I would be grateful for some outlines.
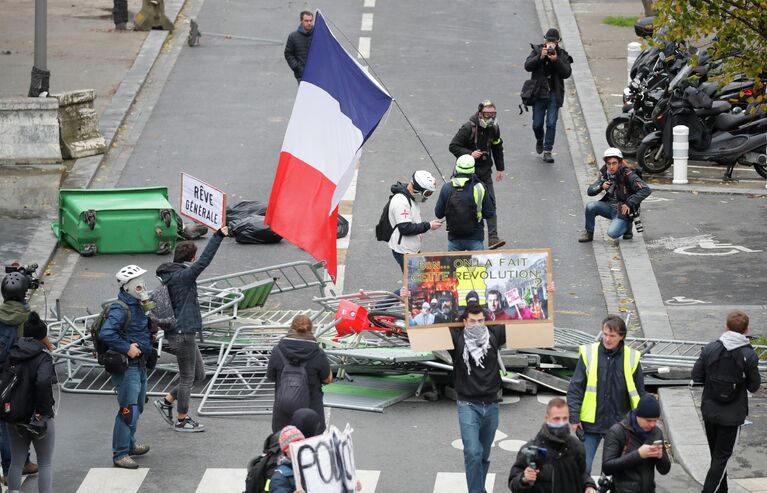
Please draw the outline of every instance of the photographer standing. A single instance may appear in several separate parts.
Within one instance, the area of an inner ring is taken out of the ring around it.
[[[569,413],[566,401],[558,397],[552,399],[547,405],[544,424],[534,439],[526,443],[520,450],[510,472],[508,483],[510,490],[515,493],[524,492],[547,493],[596,493],[596,485],[590,475],[586,472],[584,447],[581,441],[571,434],[569,423]],[[530,460],[536,456],[542,459],[532,464]]]
[[[533,129],[536,140],[536,153],[543,153],[542,160],[550,164],[554,162],[551,152],[554,144],[559,109],[564,103],[564,80],[570,77],[572,58],[564,49],[559,46],[560,36],[557,29],[551,28],[545,33],[545,43],[535,46],[531,44],[532,51],[525,62],[525,70],[532,73],[531,79],[540,81],[536,100],[533,104]],[[546,129],[544,134],[544,119],[546,123]]]
[[[605,164],[600,170],[599,178],[589,187],[587,192],[590,197],[605,192],[600,200],[591,202],[585,207],[585,232],[579,237],[578,242],[592,242],[596,216],[600,216],[612,220],[607,232],[608,236],[614,239],[621,237],[627,240],[633,238],[632,228],[633,218],[638,215],[641,202],[651,194],[651,189],[634,171],[627,167],[620,150],[616,148],[608,148],[605,152],[603,157]]]

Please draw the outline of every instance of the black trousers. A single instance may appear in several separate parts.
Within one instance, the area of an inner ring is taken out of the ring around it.
[[[711,458],[710,466],[704,482],[703,493],[728,493],[726,465],[733,452],[734,447],[738,437],[740,426],[727,426],[705,421],[705,430],[710,452]]]
[[[498,208],[495,196],[492,172],[489,175],[480,177],[480,181],[484,184],[486,191],[490,196],[496,208],[496,215],[493,217],[485,220],[488,232],[488,240],[492,240],[497,240],[498,238],[497,224]],[[481,208],[481,204],[477,205]],[[492,242],[488,241],[488,245]]]

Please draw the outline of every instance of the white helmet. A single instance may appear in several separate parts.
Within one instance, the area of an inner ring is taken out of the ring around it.
[[[623,159],[623,155],[620,149],[611,147],[611,148],[606,149],[603,156],[603,160],[605,160],[611,157],[616,157],[622,160]]]
[[[422,203],[436,191],[436,180],[430,172],[423,170],[417,170],[412,177],[412,182],[415,200]]]
[[[146,273],[147,271],[136,265],[129,265],[120,269],[116,275],[117,282],[119,287],[121,288],[131,280],[139,277]]]

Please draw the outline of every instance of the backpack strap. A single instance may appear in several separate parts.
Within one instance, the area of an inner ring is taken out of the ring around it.
[[[131,311],[129,306],[124,302],[118,299],[109,306],[116,304],[120,306],[124,310],[125,314],[125,318],[122,325],[120,329],[120,333],[123,337],[127,337],[127,328],[129,327],[131,320]]]

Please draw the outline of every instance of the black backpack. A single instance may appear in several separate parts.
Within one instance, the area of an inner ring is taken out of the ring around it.
[[[279,432],[275,432],[268,436],[264,442],[263,453],[248,462],[244,493],[267,493],[270,479],[277,465],[280,454],[279,437]]]
[[[115,301],[104,306],[101,312],[94,322],[90,329],[90,332],[94,348],[94,352],[99,364],[104,366],[104,355],[110,349],[99,337],[102,327],[108,316],[113,303],[117,304],[122,307],[126,314],[124,322],[121,331],[124,334],[131,321],[131,311],[127,304],[119,300],[115,300]]]
[[[391,239],[394,229],[389,220],[389,211],[391,200],[397,194],[392,194],[389,198],[385,206],[382,211],[381,215],[377,224],[375,227],[375,234],[376,240],[387,242]],[[412,204],[410,198],[405,195],[408,200],[408,204]]]
[[[310,393],[306,368],[306,361],[302,362],[297,365],[287,360],[278,346],[273,349],[283,361],[283,367],[279,377],[279,381],[275,395],[275,408],[279,408],[281,412],[290,415],[299,409],[309,407],[310,401]]]
[[[477,183],[473,180],[467,180],[463,187],[456,189],[454,185],[450,185],[452,189],[445,208],[445,214],[448,232],[461,236],[465,236],[471,234],[474,230],[477,224],[477,205],[474,200],[472,189],[466,190],[466,186],[472,187]],[[471,203],[467,203],[466,198],[468,194]]]
[[[740,348],[730,351],[725,348],[721,341],[718,341],[722,348],[715,354],[710,356],[709,361],[706,367],[706,376],[704,388],[706,394],[716,401],[722,403],[730,403],[736,400],[742,392],[744,387],[744,372],[745,366]]]
[[[4,363],[0,372],[0,420],[11,423],[28,422],[34,412],[34,400],[30,398],[34,391],[33,383],[29,377],[25,375],[24,367],[28,360],[13,363],[9,360]]]

